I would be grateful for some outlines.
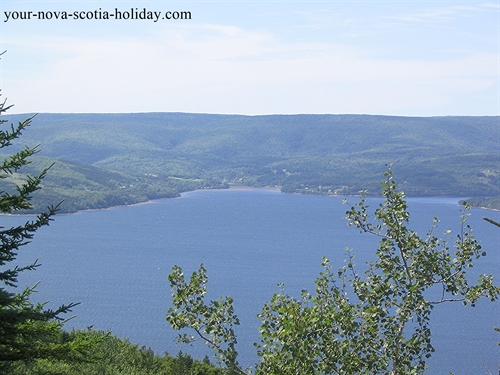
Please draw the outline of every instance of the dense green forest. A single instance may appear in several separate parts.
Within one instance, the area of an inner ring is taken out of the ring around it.
[[[490,136],[498,132],[498,117],[410,117],[355,115],[279,115],[257,116],[168,113],[139,113],[135,114],[38,114],[23,135],[23,140],[16,146],[42,144],[41,151],[27,171],[32,172],[57,161],[44,184],[43,192],[35,199],[42,206],[64,198],[62,210],[68,212],[89,208],[98,208],[141,202],[151,199],[178,196],[180,192],[203,188],[226,188],[233,184],[258,187],[279,187],[286,193],[325,194],[357,194],[359,190],[379,191],[379,177],[391,162],[402,189],[410,196],[446,196],[478,197],[500,195],[500,159],[497,140]],[[14,176],[3,181],[3,189],[15,188],[16,181]],[[15,124],[28,115],[3,116]]]
[[[87,331],[73,331],[69,332],[61,331],[61,340],[71,341],[78,340],[92,340],[96,343],[87,354],[87,359],[76,361],[60,360],[52,358],[15,363],[10,371],[11,375],[54,375],[58,374],[73,375],[94,375],[98,374],[117,375],[224,375],[227,371],[210,363],[208,357],[202,360],[195,360],[190,355],[180,352],[174,356],[167,353],[160,355],[153,352],[150,348],[142,347],[131,343],[125,339],[121,339],[110,333],[92,330]]]

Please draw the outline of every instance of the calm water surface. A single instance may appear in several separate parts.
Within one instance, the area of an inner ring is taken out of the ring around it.
[[[186,193],[182,198],[162,200],[140,205],[58,216],[50,226],[39,231],[31,244],[23,248],[18,258],[20,265],[38,259],[42,265],[36,272],[25,272],[20,279],[21,287],[41,280],[36,297],[54,307],[63,303],[82,302],[73,310],[76,317],[67,323],[67,327],[111,330],[120,337],[128,337],[131,342],[152,347],[156,351],[176,354],[180,349],[201,358],[205,352],[202,346],[175,346],[175,334],[164,318],[170,303],[170,292],[167,277],[173,265],[181,265],[187,273],[192,273],[202,262],[207,267],[209,279],[209,298],[215,299],[222,295],[234,296],[237,313],[242,323],[238,330],[240,361],[247,366],[257,360],[253,345],[258,339],[257,330],[259,323],[256,317],[262,305],[278,290],[276,284],[284,282],[287,293],[298,294],[303,289],[314,290],[314,281],[321,269],[321,256],[328,256],[335,267],[342,267],[345,247],[353,248],[359,265],[372,258],[377,245],[377,239],[348,226],[344,218],[347,206],[341,204],[343,198],[291,195],[262,190],[216,190]],[[456,375],[485,374],[484,362],[494,374],[500,363],[499,335],[492,326],[500,326],[499,304],[489,302],[472,309],[458,304],[437,307],[433,313],[433,336],[436,352],[429,362],[429,374],[447,374],[452,370]],[[460,217],[458,199],[442,198],[409,199],[412,228],[423,234],[431,227],[433,217],[437,216],[441,221],[437,234],[452,228],[451,241],[459,229]],[[483,215],[500,221],[500,213],[474,209],[470,221],[488,256],[477,263],[474,272],[495,274],[500,280],[500,230],[482,220]],[[17,217],[1,217],[2,227],[26,219]],[[381,201],[373,198],[370,202],[374,208]]]

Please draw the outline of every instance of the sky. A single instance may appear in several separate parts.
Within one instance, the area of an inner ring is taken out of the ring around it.
[[[257,115],[268,114],[362,114],[416,116],[479,115],[500,115],[500,1],[201,1],[0,1],[0,51],[6,51],[0,59],[0,85],[4,99],[14,106],[10,113],[97,113],[178,112]],[[167,19],[174,12],[189,12],[191,18]]]

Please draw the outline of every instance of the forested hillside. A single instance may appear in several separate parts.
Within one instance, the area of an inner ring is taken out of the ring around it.
[[[498,150],[499,117],[411,117],[352,115],[279,115],[257,116],[168,113],[139,113],[135,114],[38,114],[23,135],[23,144],[41,144],[40,158],[31,168],[50,165],[53,160],[58,161],[44,183],[44,193],[50,203],[57,197],[66,199],[62,209],[68,211],[134,203],[156,198],[177,196],[179,192],[201,188],[226,187],[233,184],[261,187],[278,185],[283,191],[313,194],[354,194],[363,189],[379,192],[379,177],[390,162],[402,188],[410,196],[491,196],[500,194],[500,157]],[[13,115],[4,117],[16,123],[29,115]],[[11,178],[11,188],[16,180]]]

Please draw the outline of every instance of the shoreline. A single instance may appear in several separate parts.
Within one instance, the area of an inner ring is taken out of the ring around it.
[[[183,195],[181,194],[191,193],[199,191],[226,191],[233,190],[244,191],[259,190],[272,191],[281,192],[281,187],[257,187],[241,185],[230,185],[230,187],[228,188],[204,188],[187,191],[180,193],[181,197]]]
[[[186,194],[194,193],[200,191],[212,190],[223,191],[227,191],[231,190],[236,191],[248,191],[257,190],[281,193],[281,187],[258,187],[242,185],[230,185],[229,188],[205,188],[186,191],[179,193],[179,195],[175,197],[169,197],[150,199],[146,201],[128,204],[117,205],[100,208],[93,208],[83,209],[72,212],[64,212],[55,215],[69,215],[81,213],[89,211],[94,211],[109,210],[121,207],[137,206],[141,205],[150,204],[160,200],[169,199],[184,198]],[[471,206],[471,208],[500,212],[500,209],[477,206]],[[27,214],[0,214],[0,216],[36,216],[39,214],[33,213]],[[357,195],[333,195],[339,197],[357,197]],[[422,197],[406,197],[409,198],[438,198],[436,197],[429,197],[426,196]],[[332,196],[330,195],[319,195],[322,196]],[[304,194],[302,193],[293,193],[296,194]],[[457,198],[462,200],[464,198]]]
[[[55,214],[59,216],[64,215],[69,215],[76,214],[84,212],[93,211],[109,210],[121,207],[125,207],[136,206],[140,205],[151,204],[158,200],[183,198],[183,195],[200,191],[215,190],[224,191],[233,190],[237,190],[241,191],[246,190],[265,190],[277,192],[281,192],[280,187],[256,187],[240,185],[235,185],[228,188],[205,188],[186,191],[179,193],[179,195],[175,197],[169,197],[150,199],[146,201],[128,204],[115,205],[107,207],[99,208],[93,208],[83,209],[71,212],[64,212]],[[0,216],[16,216],[20,217],[25,216],[37,216],[37,213],[28,213],[24,214],[0,214]]]
[[[79,210],[72,212],[66,212],[57,215],[68,215],[91,211],[95,211],[108,210],[117,208],[122,207],[127,207],[151,204],[157,201],[167,199],[174,199],[183,198],[183,195],[200,191],[215,190],[221,191],[236,190],[263,190],[279,192],[281,193],[280,187],[255,187],[249,186],[240,185],[236,186],[231,186],[228,188],[205,188],[192,190],[179,193],[179,195],[175,197],[168,197],[151,199],[143,202],[139,202],[130,204],[116,205],[108,207],[100,208],[92,208]],[[35,216],[38,214],[22,214],[18,215],[14,214],[10,214],[9,216]]]

